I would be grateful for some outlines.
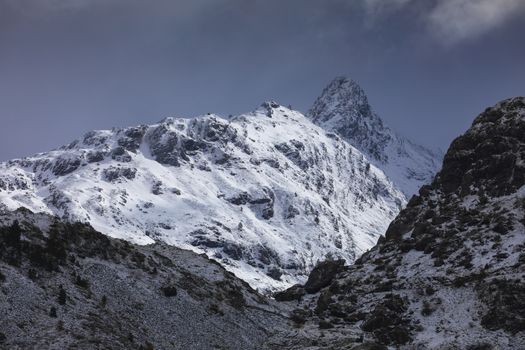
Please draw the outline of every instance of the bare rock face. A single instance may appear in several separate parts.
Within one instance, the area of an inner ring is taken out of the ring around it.
[[[379,239],[377,245],[335,276],[331,283],[313,296],[284,304],[293,309],[289,317],[303,333],[291,335],[295,343],[275,340],[284,349],[317,348],[336,348],[343,345],[358,348],[364,340],[395,348],[466,349],[521,349],[525,347],[524,305],[525,295],[525,179],[523,175],[525,148],[525,98],[519,97],[503,101],[483,112],[468,131],[453,142],[445,157],[443,167],[431,184],[420,188],[419,195],[414,196],[389,227],[384,238]]]
[[[80,166],[81,162],[77,159],[59,158],[54,165],[52,169],[53,173],[58,176],[63,176],[68,174],[74,171]]]
[[[462,136],[454,141],[446,155],[442,170],[437,180],[446,193],[459,192],[463,196],[472,195],[501,196],[515,192],[525,183],[525,164],[521,162],[525,149],[525,123],[518,117],[525,107],[523,99],[515,98],[488,109],[475,120],[471,129]]]
[[[103,173],[104,179],[110,182],[113,182],[120,181],[123,179],[132,180],[136,177],[137,169],[133,168],[123,167],[110,167],[105,169],[104,169]]]

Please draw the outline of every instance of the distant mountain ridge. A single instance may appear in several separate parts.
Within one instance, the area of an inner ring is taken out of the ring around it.
[[[442,155],[410,141],[406,138],[399,135],[383,123],[379,116],[372,110],[365,92],[354,80],[344,77],[336,77],[322,92],[306,115],[316,124],[328,131],[334,132],[341,136],[347,142],[361,151],[397,185],[408,198],[416,193],[420,186],[431,182],[441,164]]]
[[[405,197],[378,168],[371,164],[363,154],[333,133],[327,132],[312,123],[300,113],[268,101],[254,112],[230,118],[208,115],[188,119],[166,118],[158,124],[90,132],[70,144],[53,151],[0,164],[0,202],[10,209],[26,207],[34,211],[52,214],[68,221],[87,222],[104,234],[142,244],[163,241],[169,244],[207,254],[253,286],[264,289],[282,288],[303,280],[316,262],[330,256],[342,257],[350,262],[373,245],[406,202]]]

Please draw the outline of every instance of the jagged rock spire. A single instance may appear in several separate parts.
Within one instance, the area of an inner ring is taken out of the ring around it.
[[[319,96],[308,113],[308,117],[315,123],[331,131],[335,131],[357,148],[363,151],[377,160],[383,161],[387,160],[384,148],[387,142],[391,139],[390,130],[386,129],[382,121],[372,110],[365,93],[358,83],[351,79],[344,77],[337,77],[324,89],[320,97]]]
[[[373,110],[364,91],[355,80],[344,77],[338,77],[331,81],[314,103],[307,115],[312,121],[326,130],[337,133],[346,141],[361,151],[393,181],[408,197],[415,193],[420,186],[431,181],[441,162],[441,155],[426,148],[416,144],[399,135],[385,125],[381,119]]]

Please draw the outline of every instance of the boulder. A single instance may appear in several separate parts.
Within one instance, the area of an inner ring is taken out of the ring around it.
[[[287,301],[300,300],[306,293],[303,286],[299,284],[297,284],[283,291],[275,293],[274,296],[275,300],[278,301],[282,302],[283,301]]]
[[[329,286],[336,275],[343,270],[345,261],[342,259],[337,260],[330,260],[324,261],[320,263],[314,268],[310,274],[308,279],[304,287],[305,291],[310,294],[317,293],[323,288]]]

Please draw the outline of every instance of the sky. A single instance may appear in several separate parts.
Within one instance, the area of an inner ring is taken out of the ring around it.
[[[343,75],[357,80],[367,93],[372,107],[392,129],[423,145],[446,150],[451,140],[467,129],[476,115],[501,99],[525,94],[525,0],[160,0],[0,0],[0,161],[53,149],[77,138],[89,130],[154,123],[168,116],[192,117],[210,112],[226,115],[250,112],[269,99],[305,112],[332,78]]]

